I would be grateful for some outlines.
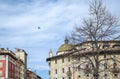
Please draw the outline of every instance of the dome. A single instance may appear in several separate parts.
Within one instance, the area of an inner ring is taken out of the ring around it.
[[[62,52],[67,51],[71,49],[71,45],[69,44],[64,44],[60,46],[57,52]]]
[[[57,52],[62,52],[70,50],[72,48],[71,44],[68,44],[69,41],[66,37],[65,42],[65,44],[63,44],[59,47]]]

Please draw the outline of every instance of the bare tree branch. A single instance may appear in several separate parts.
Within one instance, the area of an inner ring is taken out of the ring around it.
[[[74,41],[74,44],[79,43],[85,42],[90,42],[88,43],[90,44],[85,46],[90,48],[92,53],[83,51],[80,49],[75,49],[79,51],[74,52],[71,56],[72,57],[80,59],[85,58],[88,60],[89,60],[89,62],[80,60],[81,61],[77,60],[82,63],[78,65],[81,65],[88,64],[92,67],[92,71],[88,73],[90,73],[95,77],[93,78],[98,79],[98,74],[105,71],[106,70],[111,71],[108,69],[104,69],[103,67],[103,69],[99,66],[103,66],[104,68],[104,64],[102,64],[106,61],[107,64],[109,60],[110,61],[115,61],[119,63],[120,63],[120,60],[118,59],[116,59],[112,57],[100,58],[101,56],[101,53],[102,51],[107,52],[111,50],[107,49],[102,49],[101,51],[101,49],[103,45],[101,45],[100,46],[99,41],[103,42],[101,41],[106,41],[117,40],[115,39],[119,40],[120,38],[120,30],[119,32],[120,27],[118,19],[109,12],[106,8],[107,7],[103,5],[102,0],[93,0],[90,4],[89,6],[90,10],[89,8],[89,13],[90,17],[86,18],[84,18],[81,25],[80,26],[76,26],[73,31],[70,38],[71,38],[71,41]],[[87,69],[83,68],[79,68],[85,71]],[[105,54],[108,55],[105,53],[102,54],[104,56]],[[91,39],[88,41],[87,38]],[[86,50],[89,48],[84,49]],[[76,46],[73,47],[76,48]],[[108,63],[107,65],[109,65]],[[91,54],[88,54],[89,53]]]

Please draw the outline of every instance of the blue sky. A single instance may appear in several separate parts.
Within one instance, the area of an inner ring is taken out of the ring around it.
[[[88,16],[88,5],[90,1],[91,0],[0,0],[0,47],[8,48],[14,51],[14,48],[20,48],[25,50],[28,54],[28,68],[30,68],[34,71],[36,70],[37,73],[45,79],[48,79],[48,68],[49,68],[47,64],[46,59],[48,57],[49,51],[51,48],[53,50],[54,56],[56,52],[60,45],[64,43],[64,39],[66,35],[70,34],[75,24],[80,24],[82,18]],[[119,0],[113,1],[115,0],[105,0],[103,2],[110,11],[113,14],[118,17],[120,16],[120,12],[119,5],[120,1]],[[38,27],[41,27],[41,29],[38,29]]]

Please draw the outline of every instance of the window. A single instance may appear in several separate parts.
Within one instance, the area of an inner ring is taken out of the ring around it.
[[[88,77],[89,77],[89,74],[85,75]]]
[[[103,49],[106,49],[110,47],[111,46],[107,43],[106,42],[103,46]]]
[[[118,79],[118,75],[116,74],[114,74],[114,79]]]
[[[71,79],[71,77],[67,78],[70,79]]]
[[[0,56],[1,61],[2,60],[5,59],[5,56]]]
[[[0,76],[2,76],[2,71],[0,71]]]
[[[80,75],[78,75],[78,78],[80,78]]]
[[[117,66],[117,65],[114,61],[113,66],[114,70]]]
[[[49,70],[49,76],[51,72]]]
[[[64,63],[64,58],[62,58],[62,63]]]
[[[55,69],[55,74],[57,74],[57,69]]]
[[[4,63],[0,62],[0,68],[2,68],[2,64]]]
[[[107,79],[107,74],[105,74],[104,77],[104,79]]]
[[[71,71],[69,66],[68,69],[70,71]]]
[[[64,73],[64,68],[62,68],[62,72]]]
[[[116,55],[115,54],[113,55],[114,59],[116,59]]]
[[[80,71],[80,64],[78,67],[78,71]]]
[[[55,61],[55,64],[57,64],[57,58]]]
[[[68,57],[68,62],[70,62],[70,57]]]
[[[104,58],[106,58],[106,54],[104,54]]]
[[[50,68],[51,64],[49,61],[49,66]]]
[[[107,69],[107,63],[104,63],[104,68]]]

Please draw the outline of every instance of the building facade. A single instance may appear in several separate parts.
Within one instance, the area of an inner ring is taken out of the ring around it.
[[[20,62],[20,71],[21,69],[20,74],[21,75],[20,79],[26,79],[26,72],[25,74],[26,70],[25,72],[26,68],[26,67],[22,60]]]
[[[55,56],[54,57],[51,49],[49,53],[49,58],[48,56],[47,61],[49,65],[49,76],[50,78],[48,79],[94,79],[93,75],[88,73],[88,72],[92,72],[92,70],[90,71],[87,70],[88,66],[87,64],[81,64],[84,62],[89,62],[85,57],[81,57],[79,61],[77,62],[71,58],[70,54],[75,51],[75,49],[80,50],[80,53],[83,54],[85,53],[90,54],[89,57],[92,61],[92,54],[93,52],[91,48],[90,49],[91,43],[91,41],[89,40],[85,42],[79,43],[81,44],[71,45],[67,42],[69,42],[66,38],[65,43],[66,44],[62,44],[58,49],[58,51],[57,51]],[[100,50],[102,51],[106,49],[107,50],[106,52],[102,52],[102,53],[106,53],[107,55],[105,56],[105,54],[101,54],[99,57],[101,60],[106,58],[104,57],[106,57],[115,59],[116,57],[119,61],[120,55],[120,41],[99,41]],[[99,75],[99,79],[120,79],[120,66],[118,65],[120,65],[117,61],[117,65],[115,66],[115,61],[109,60],[111,61],[107,61],[107,66],[105,66],[106,62],[105,64],[106,61],[103,61],[102,64],[104,65],[100,65],[101,70],[104,70],[106,71],[101,72]],[[87,71],[84,71],[79,68],[79,66],[81,66],[85,68],[86,68]],[[113,70],[113,68],[117,67],[115,68],[117,68],[117,70]],[[76,48],[74,49],[73,49],[73,45]],[[109,68],[107,69],[105,70],[105,69],[103,68]]]
[[[27,53],[22,49],[20,49],[16,48],[14,53],[13,51],[12,53],[12,51],[8,49],[0,48],[0,79],[40,79],[42,78],[35,73],[32,73],[32,78],[29,78],[29,75],[26,74],[28,74],[27,69]]]
[[[43,79],[41,77],[36,74],[37,73],[32,71],[28,69],[27,70],[27,78],[25,79]]]
[[[15,53],[14,53],[16,56],[18,60],[19,58],[20,64],[20,73],[21,75],[20,79],[26,79],[26,75],[27,71],[26,73],[27,67],[27,53],[22,49],[15,48]]]
[[[16,79],[20,79],[21,75],[20,74],[21,69],[20,68],[20,60],[18,59],[16,60],[16,64],[15,73]]]
[[[16,74],[15,70],[16,66],[16,58],[12,51],[8,50],[4,50],[4,48],[1,48],[0,53],[0,79],[16,79],[15,73]]]

